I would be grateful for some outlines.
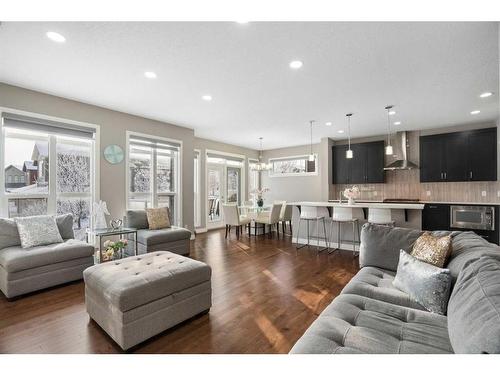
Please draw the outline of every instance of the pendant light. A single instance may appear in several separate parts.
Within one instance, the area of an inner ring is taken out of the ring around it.
[[[268,171],[272,169],[272,165],[267,163],[263,162],[262,157],[263,159],[262,154],[263,150],[262,149],[262,142],[263,138],[261,137],[259,137],[260,144],[259,157],[258,155],[259,162],[251,165],[251,170],[254,171]]]
[[[351,149],[351,144],[350,125],[350,121],[352,114],[353,113],[350,113],[346,114],[348,125],[348,149],[346,152],[346,158],[348,159],[352,159],[353,157],[353,152]]]
[[[311,162],[315,161],[315,156],[313,152],[313,148],[312,133],[313,125],[315,121],[313,120],[311,120],[310,123],[310,153],[308,159]]]
[[[387,145],[385,148],[385,154],[388,155],[393,155],[393,148],[391,144],[391,137],[390,118],[390,112],[393,107],[392,105],[389,105],[385,107],[385,108],[387,112]]]

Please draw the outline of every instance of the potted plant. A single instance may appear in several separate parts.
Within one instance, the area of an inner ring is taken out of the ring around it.
[[[105,260],[111,260],[115,258],[128,244],[128,240],[126,239],[121,239],[117,241],[114,241],[108,240],[104,242],[105,253],[104,251],[103,258]]]
[[[266,193],[270,191],[270,189],[268,188],[263,188],[261,189],[257,188],[253,190],[252,189],[251,194],[255,197],[258,208],[259,207],[263,207],[264,203],[263,197],[264,193]]]

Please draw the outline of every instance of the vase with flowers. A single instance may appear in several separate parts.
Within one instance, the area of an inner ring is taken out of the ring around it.
[[[128,240],[126,239],[121,239],[117,241],[114,241],[108,240],[104,242],[104,246],[105,250],[103,256],[103,260],[106,261],[116,259],[121,257],[122,255],[123,250],[128,244]]]
[[[356,186],[351,186],[353,187],[347,188],[343,191],[343,195],[348,199],[348,204],[351,205],[355,204],[355,199],[359,197],[360,195],[360,191],[358,187]]]
[[[261,189],[257,188],[255,189],[254,189],[250,192],[252,196],[253,195],[255,200],[258,207],[263,207],[264,203],[263,197],[264,193],[266,193],[270,191],[270,189],[268,188],[263,188]]]

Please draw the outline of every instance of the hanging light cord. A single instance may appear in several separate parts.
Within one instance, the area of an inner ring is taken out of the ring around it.
[[[312,143],[312,130],[314,121],[311,120],[310,123],[310,152],[311,156],[313,154]]]
[[[349,114],[347,115],[348,119],[348,148],[350,151],[351,147],[351,142],[350,125],[350,120],[351,114]]]

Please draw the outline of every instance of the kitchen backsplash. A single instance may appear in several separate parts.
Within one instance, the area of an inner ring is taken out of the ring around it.
[[[429,183],[420,183],[419,174],[420,170],[398,170],[396,171],[386,171],[386,183],[382,184],[357,184],[361,191],[361,196],[357,199],[368,200],[381,200],[389,198],[406,198],[419,199],[423,201],[444,202],[492,203],[500,203],[500,182],[451,182]],[[338,199],[339,192],[353,185],[330,185],[330,199]]]

